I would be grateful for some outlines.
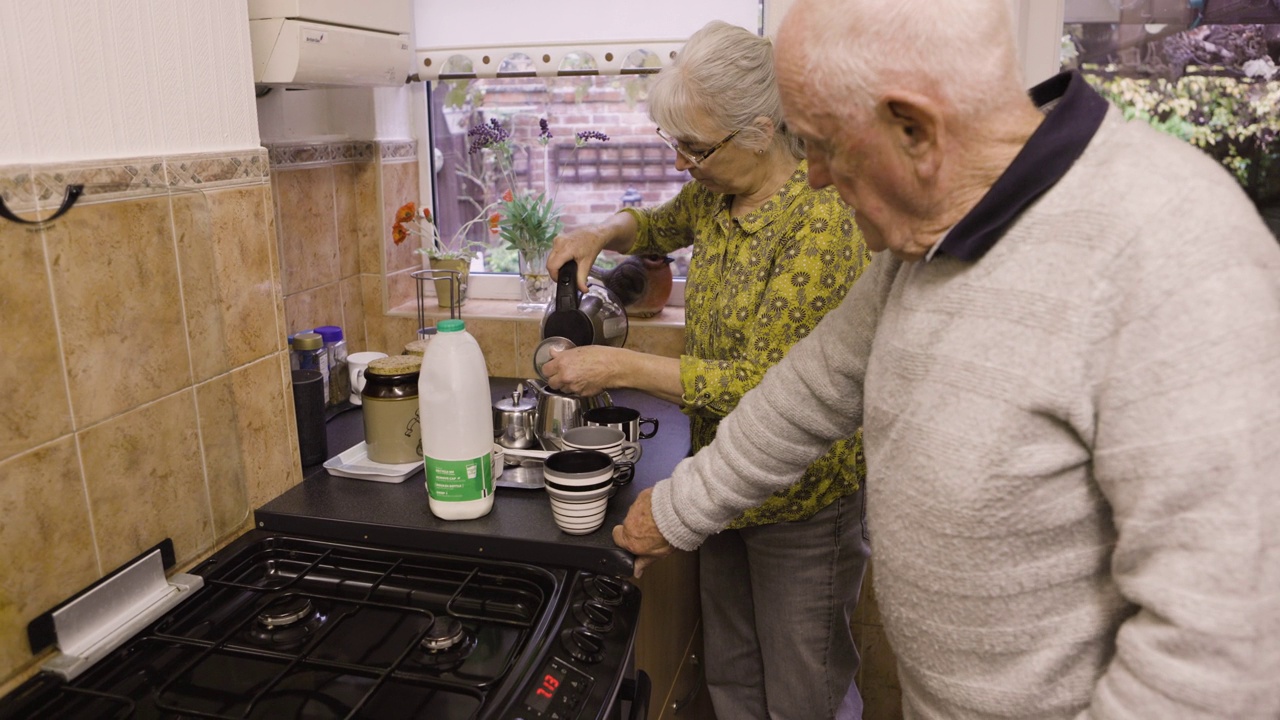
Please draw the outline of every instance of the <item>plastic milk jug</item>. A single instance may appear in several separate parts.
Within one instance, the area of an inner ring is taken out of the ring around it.
[[[419,413],[429,507],[433,515],[444,520],[474,519],[486,515],[492,509],[495,485],[491,464],[493,429],[490,391],[485,361],[479,345],[460,319],[449,319],[438,322],[436,337],[426,346],[419,379]]]

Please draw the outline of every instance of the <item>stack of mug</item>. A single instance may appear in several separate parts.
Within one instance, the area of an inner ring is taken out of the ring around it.
[[[643,453],[638,440],[653,437],[659,424],[656,419],[641,417],[638,411],[627,407],[608,406],[588,410],[584,415],[585,425],[564,430],[562,440],[565,450],[553,453],[545,460],[543,469],[546,491],[550,500],[555,521],[562,531],[571,534],[589,534],[603,525],[609,499],[619,486],[629,483],[634,476],[634,468]],[[646,432],[641,429],[646,423],[652,427]]]

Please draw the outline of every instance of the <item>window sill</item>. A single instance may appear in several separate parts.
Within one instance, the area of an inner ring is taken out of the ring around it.
[[[485,355],[490,375],[506,377],[532,376],[532,355],[541,338],[542,312],[520,312],[513,300],[468,299],[461,308],[461,316],[467,323],[468,331],[478,340]],[[679,357],[684,349],[684,307],[669,306],[653,318],[629,318],[627,339],[623,348],[666,357]],[[425,315],[428,326],[450,317],[449,309],[438,307],[433,297],[428,297]],[[413,319],[416,325],[417,312],[415,303],[406,303],[390,310],[389,316]]]

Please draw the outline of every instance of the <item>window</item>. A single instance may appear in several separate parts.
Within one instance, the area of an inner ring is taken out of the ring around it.
[[[1170,0],[1065,0],[1062,66],[1079,69],[1092,86],[1132,117],[1141,119],[1204,150],[1233,173],[1275,233],[1280,239],[1280,81],[1280,4],[1267,0],[1219,0],[1201,4]]]
[[[433,206],[441,236],[447,238],[498,200],[508,185],[499,174],[492,151],[472,151],[469,129],[496,120],[511,134],[517,148],[512,164],[517,185],[553,197],[567,229],[597,223],[626,206],[653,206],[672,198],[690,178],[686,172],[675,170],[675,156],[656,134],[644,104],[650,75],[506,77],[491,79],[444,79],[432,82],[429,95],[431,145],[434,151]],[[469,226],[464,239],[480,248],[472,266],[473,273],[516,273],[516,253],[482,221]],[[576,146],[574,133],[591,130],[607,134],[609,141]],[[525,59],[518,56],[506,59],[503,74],[520,73]],[[690,250],[680,251],[674,270],[683,277]],[[538,142],[543,118],[553,138],[544,145]],[[604,269],[617,261],[606,252],[596,263]],[[589,56],[565,60],[589,69]],[[484,293],[480,277],[474,287]]]

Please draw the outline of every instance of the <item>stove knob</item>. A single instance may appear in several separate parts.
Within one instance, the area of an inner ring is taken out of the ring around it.
[[[603,659],[604,651],[604,638],[584,628],[579,627],[566,630],[562,632],[561,637],[562,643],[573,658],[585,663],[592,664],[596,663]]]
[[[590,630],[602,633],[607,633],[613,628],[615,615],[613,609],[596,600],[588,600],[574,606],[574,615],[578,622]]]
[[[598,575],[584,579],[584,589],[587,595],[593,599],[609,605],[618,605],[623,601],[625,588],[621,581],[611,577],[602,575]]]

